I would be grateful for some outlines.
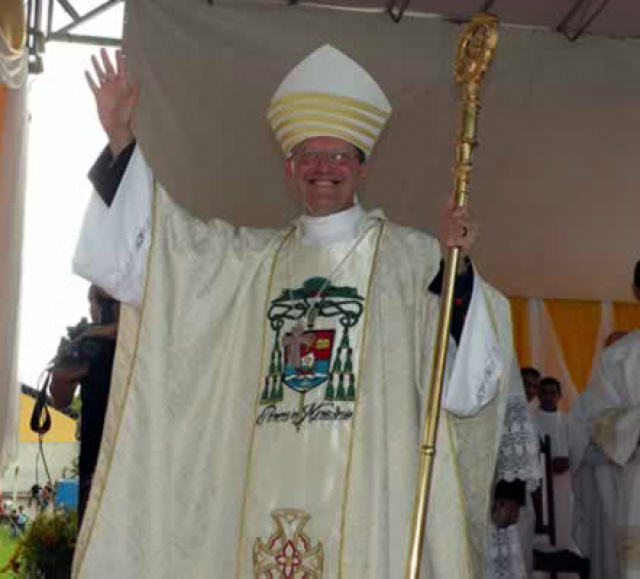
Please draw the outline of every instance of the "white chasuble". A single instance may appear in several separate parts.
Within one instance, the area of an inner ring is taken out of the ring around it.
[[[140,314],[127,307],[123,315],[103,445],[74,563],[75,579],[389,579],[403,576],[407,552],[421,432],[439,302],[427,289],[439,269],[438,243],[422,233],[390,224],[376,211],[363,217],[353,240],[318,246],[299,244],[295,233],[236,228],[216,220],[204,224],[179,209],[160,188],[157,195],[146,286]],[[497,445],[497,425],[504,411],[512,347],[508,303],[476,276],[471,306],[451,377],[461,376],[459,385],[449,384],[447,393],[473,400],[465,414],[442,411],[422,574],[422,579],[474,579],[482,574],[487,516]]]
[[[640,390],[637,385],[640,374],[640,332],[635,331],[604,350],[588,387],[583,394],[585,412],[591,423],[592,437],[611,461],[620,467],[616,501],[616,548],[621,577],[625,579],[640,579],[640,452],[638,448],[640,436]]]

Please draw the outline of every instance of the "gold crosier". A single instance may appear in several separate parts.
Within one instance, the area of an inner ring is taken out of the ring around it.
[[[460,257],[460,248],[454,247],[447,252],[439,317],[429,393],[425,413],[425,426],[423,442],[420,448],[420,461],[412,517],[410,547],[405,569],[405,579],[419,579],[422,552],[434,464],[447,349],[455,281]],[[462,207],[468,204],[473,152],[476,145],[477,124],[480,110],[480,87],[482,79],[493,57],[497,43],[497,19],[492,15],[480,13],[473,18],[459,41],[454,64],[454,78],[462,88],[459,130],[456,145],[456,160],[453,172],[454,180],[455,206]]]

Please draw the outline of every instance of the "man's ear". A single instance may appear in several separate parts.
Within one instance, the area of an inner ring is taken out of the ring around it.
[[[286,179],[288,180],[292,180],[294,175],[294,168],[293,159],[290,155],[285,159],[284,166],[284,174]]]

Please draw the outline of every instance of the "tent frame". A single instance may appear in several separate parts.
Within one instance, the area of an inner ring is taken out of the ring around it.
[[[121,46],[122,38],[76,34],[75,29],[120,4],[124,0],[106,0],[91,10],[82,15],[74,5],[74,0],[26,0],[28,33],[27,38],[27,45],[29,53],[29,71],[33,74],[41,73],[44,69],[42,57],[47,42],[56,41],[103,46]],[[71,23],[57,29],[53,28],[54,11],[59,8],[71,18]],[[46,9],[46,23],[43,21]]]

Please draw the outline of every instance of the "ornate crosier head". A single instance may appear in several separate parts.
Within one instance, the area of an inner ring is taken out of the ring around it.
[[[482,78],[493,58],[497,44],[497,18],[491,14],[481,13],[474,16],[465,33],[460,39],[455,57],[454,72],[456,82],[463,85],[478,84]]]

